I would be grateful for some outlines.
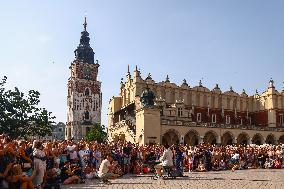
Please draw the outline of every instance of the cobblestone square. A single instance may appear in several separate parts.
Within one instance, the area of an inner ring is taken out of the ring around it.
[[[262,189],[266,189],[270,188],[277,189],[284,189],[284,170],[270,170],[256,169],[254,170],[243,170],[234,172],[228,171],[218,172],[214,172],[196,173],[198,172],[184,174],[188,177],[180,178],[175,179],[177,180],[152,180],[150,175],[143,175],[139,176],[133,175],[127,175],[121,178],[110,181],[113,183],[110,185],[105,185],[100,183],[96,180],[86,181],[86,183],[81,185],[77,185],[63,186],[63,189],[106,188],[115,188],[126,189],[124,188],[143,189],[153,188],[162,189],[166,188],[169,189],[173,188],[176,189],[183,188],[206,189],[251,189],[255,188]]]

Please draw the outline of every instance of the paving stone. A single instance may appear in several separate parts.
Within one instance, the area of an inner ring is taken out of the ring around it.
[[[284,188],[284,170],[270,170],[256,169],[254,170],[243,170],[234,172],[228,171],[221,172],[189,173],[184,174],[189,177],[178,178],[175,180],[155,180],[151,179],[151,175],[143,175],[139,176],[131,175],[127,175],[121,178],[110,181],[113,183],[111,185],[107,185],[101,184],[96,180],[85,181],[87,182],[85,184],[75,185],[62,186],[62,189],[87,189],[91,188],[100,189],[98,188],[107,189],[111,188],[116,189],[124,189],[128,188],[135,189],[150,189],[154,188],[161,189],[200,188],[204,189],[208,188],[209,189],[250,189],[254,188],[261,189],[267,188],[280,189]]]

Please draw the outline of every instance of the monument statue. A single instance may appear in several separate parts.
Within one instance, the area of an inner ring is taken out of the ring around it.
[[[154,107],[154,103],[155,95],[150,89],[148,86],[147,86],[143,92],[142,93],[140,99],[141,104],[143,108],[152,108]]]

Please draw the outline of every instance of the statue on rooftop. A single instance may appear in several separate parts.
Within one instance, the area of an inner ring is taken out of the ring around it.
[[[154,103],[155,95],[150,89],[148,86],[147,86],[143,92],[142,93],[140,99],[141,104],[143,108],[152,108],[154,107]]]

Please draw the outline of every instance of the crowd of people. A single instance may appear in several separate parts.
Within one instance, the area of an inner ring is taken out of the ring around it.
[[[192,146],[177,143],[171,146],[167,144],[163,145],[147,145],[141,146],[127,142],[119,141],[115,143],[106,143],[100,144],[95,141],[89,142],[84,140],[78,141],[69,140],[59,141],[13,140],[6,136],[0,134],[0,188],[19,189],[25,189],[42,188],[47,189],[52,188],[59,189],[62,184],[71,184],[84,183],[86,179],[100,179],[101,182],[108,184],[110,179],[119,177],[129,173],[138,175],[143,174],[147,174],[156,171],[160,174],[164,164],[175,167],[181,174],[186,171],[191,172],[195,171],[199,172],[212,171],[254,169],[260,168],[265,169],[279,169],[284,168],[284,145],[234,145],[222,146],[203,144]]]

